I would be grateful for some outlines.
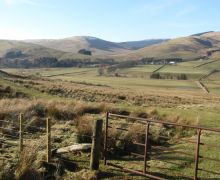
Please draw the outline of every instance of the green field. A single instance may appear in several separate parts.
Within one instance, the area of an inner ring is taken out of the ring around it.
[[[217,69],[220,65],[220,61],[213,62],[212,60],[206,61],[193,61],[180,63],[176,65],[167,65],[158,71],[156,72],[162,74],[174,74],[176,77],[179,74],[186,74],[188,80],[162,79],[157,80],[153,79],[150,79],[150,74],[162,65],[145,65],[129,68],[120,69],[119,71],[120,77],[114,77],[107,75],[102,76],[98,76],[98,68],[64,68],[24,69],[7,69],[8,72],[27,75],[34,75],[43,77],[47,77],[51,79],[57,79],[76,82],[83,83],[89,83],[96,84],[105,85],[113,87],[118,87],[122,88],[135,89],[143,91],[147,90],[151,90],[155,88],[159,90],[173,89],[174,91],[179,90],[187,90],[192,91],[196,90],[201,91],[194,81],[195,81],[207,74],[214,69]],[[208,80],[204,79],[204,83],[210,91],[212,93],[219,93],[218,84],[220,79],[218,73],[211,75]],[[199,67],[194,67],[208,62],[212,62]]]
[[[143,98],[151,96],[153,99],[156,98],[154,103],[147,101],[143,106],[154,106],[158,103],[159,106],[164,103],[168,105],[169,103],[177,103],[177,108],[174,114],[176,114],[188,118],[195,118],[198,114],[202,114],[200,123],[206,125],[214,126],[219,123],[215,121],[216,117],[219,117],[218,112],[218,108],[214,110],[214,106],[218,107],[218,101],[220,90],[219,80],[220,78],[220,73],[216,73],[203,80],[203,82],[208,88],[211,94],[205,94],[201,88],[197,86],[197,85],[193,79],[185,80],[176,80],[162,79],[156,80],[144,77],[124,76],[122,75],[135,73],[151,72],[161,66],[159,65],[145,65],[132,68],[122,69],[121,70],[122,77],[107,76],[109,75],[99,76],[96,68],[73,68],[29,69],[5,69],[5,71],[17,74],[33,75],[46,78],[50,80],[60,80],[56,83],[65,82],[60,86],[65,86],[68,91],[78,87],[80,91],[86,91],[94,93],[100,92],[101,100],[105,99],[102,94],[124,94],[124,95],[134,99],[136,95]],[[160,72],[178,73],[183,73],[200,74],[205,75],[210,69],[211,64],[207,64],[198,68],[193,68],[193,65],[204,63],[199,61],[193,61],[191,62],[187,62],[181,63],[176,66],[167,66],[160,70]],[[173,109],[165,108],[161,109],[158,107],[162,113],[172,113]],[[181,97],[182,101],[176,102],[176,100],[172,100],[176,96]],[[123,101],[122,101],[120,106],[131,106]],[[204,112],[205,108],[209,108],[209,113]],[[171,100],[166,98],[171,97]],[[207,104],[207,99],[210,99]],[[43,87],[47,86],[46,83]],[[131,94],[135,95],[130,97]],[[216,62],[217,66],[219,62]]]
[[[181,63],[177,65],[168,65],[158,71],[160,73],[180,74],[185,73],[189,78],[188,80],[166,79],[150,79],[149,75],[162,65],[146,65],[122,69],[119,70],[119,77],[105,73],[102,77],[98,75],[98,68],[54,68],[32,69],[2,69],[10,73],[27,77],[23,79],[12,77],[0,77],[0,83],[3,89],[9,86],[17,93],[22,92],[26,94],[28,98],[15,100],[4,99],[0,100],[0,105],[3,113],[15,114],[23,110],[26,114],[32,112],[35,107],[39,112],[42,107],[49,108],[53,115],[60,120],[74,116],[74,118],[83,116],[80,111],[86,110],[84,116],[90,119],[95,117],[98,118],[105,116],[105,108],[108,110],[113,108],[117,112],[129,111],[133,117],[139,114],[154,112],[157,118],[167,121],[175,122],[183,124],[194,124],[214,128],[220,127],[220,73],[214,73],[201,81],[209,88],[210,94],[205,93],[194,81],[205,75],[218,66],[219,62],[210,63],[196,68],[194,66],[203,63],[195,61]],[[175,179],[179,173],[186,175],[193,175],[194,159],[164,152],[165,153],[161,158],[147,162],[152,166],[165,168],[159,172],[157,168],[151,168],[150,172],[166,174],[166,178]],[[113,161],[120,165],[136,169],[142,170],[143,166],[143,160],[133,157],[133,162],[129,162],[126,155],[120,159],[115,158]],[[59,127],[59,133],[54,132],[56,136],[62,137],[64,145],[67,145],[66,141],[72,138],[71,133],[63,134],[62,129],[72,128],[71,124],[55,122],[54,127]],[[196,147],[191,144],[170,141],[168,145],[172,148],[194,152]],[[110,174],[117,179],[131,177],[114,169],[101,165],[101,170],[106,173]],[[79,168],[84,169],[88,166],[88,160],[87,155],[67,157],[79,163]],[[219,157],[219,151],[215,148],[207,150],[202,145],[201,150],[202,155],[215,158]],[[219,139],[217,135],[209,134],[205,134],[201,136],[203,141],[213,144]],[[212,170],[217,168],[215,163],[201,160],[200,167],[208,170]],[[198,174],[202,177],[214,178],[219,176],[211,175],[208,173],[201,172]],[[193,135],[185,138],[195,140],[197,136]],[[173,163],[164,163],[163,160],[172,161]],[[19,107],[15,108],[11,108],[13,103]],[[142,177],[134,176],[135,179],[143,179]],[[173,156],[179,157],[173,160]],[[68,172],[65,176],[71,175]],[[80,113],[75,117],[75,113]],[[35,104],[41,104],[39,107]],[[61,146],[58,143],[56,147]]]

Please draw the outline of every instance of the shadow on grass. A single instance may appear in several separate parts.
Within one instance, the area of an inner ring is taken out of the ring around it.
[[[120,173],[108,172],[101,172],[103,171],[99,172],[99,176],[98,174],[99,179],[103,179],[106,178],[104,179],[108,178],[106,179],[111,178],[117,178],[115,177],[119,178],[117,177],[123,177],[123,175],[118,174]],[[112,171],[117,171],[115,169]]]
[[[78,169],[78,166],[75,161],[69,159],[64,157],[59,157],[59,160],[61,164],[65,169],[69,171],[74,172]]]
[[[163,178],[168,179],[184,179],[188,180],[189,179],[193,179],[191,173],[188,175],[181,175],[181,170],[186,167],[191,167],[192,164],[194,164],[194,156],[191,157],[191,156],[170,151],[166,150],[156,150],[150,149],[153,151],[147,155],[149,157],[147,161],[149,161],[153,163],[156,162],[155,164],[149,164],[151,165],[147,168],[152,171],[150,174]],[[129,168],[129,167],[133,169],[135,167],[140,169],[144,168],[144,158],[142,157],[138,157],[133,155],[121,156],[113,156],[115,155],[108,157],[108,160],[112,160],[116,161],[116,164],[120,164],[124,167]],[[176,148],[176,146],[175,149],[173,147],[172,150],[183,150],[184,149]],[[166,163],[162,165],[161,165],[160,162]],[[133,163],[136,161],[141,161],[137,163]],[[153,172],[153,170],[156,171],[160,171],[158,172]],[[159,166],[156,165],[159,164]]]

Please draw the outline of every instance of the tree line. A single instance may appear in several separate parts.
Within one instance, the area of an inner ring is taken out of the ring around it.
[[[57,58],[53,57],[42,57],[38,58],[35,58],[31,60],[30,59],[22,58],[1,58],[0,61],[0,65],[1,67],[16,68],[44,68],[63,67],[95,67],[103,63],[103,60],[99,59],[92,60],[90,59],[64,59],[58,60]],[[105,58],[104,63],[108,65],[112,65],[115,64],[114,60],[110,59],[106,59]]]

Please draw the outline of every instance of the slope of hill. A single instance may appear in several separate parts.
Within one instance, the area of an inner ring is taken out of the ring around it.
[[[35,58],[44,57],[55,57],[58,59],[67,58],[84,59],[88,58],[87,56],[79,54],[73,53],[67,53],[60,50],[56,50],[51,48],[49,48],[39,45],[31,43],[20,41],[4,40],[0,40],[0,58],[2,58],[6,56],[8,52],[13,51],[20,51],[22,55],[18,58],[24,59],[27,58],[30,60]]]
[[[53,39],[47,40],[30,40],[26,41],[29,42],[53,49],[60,50],[65,52],[76,53],[81,49],[86,49],[92,51],[92,54],[95,55],[100,55],[117,53],[122,52],[128,52],[129,50],[115,43],[107,41],[97,38],[86,36],[78,36],[74,37],[61,39],[51,40]]]
[[[213,45],[220,48],[220,32],[208,32],[210,33],[206,33],[201,36],[201,37],[206,38],[211,41],[212,41]]]
[[[9,77],[10,75],[10,74],[2,70],[0,70],[0,77]]]
[[[4,77],[9,78],[26,78],[20,75],[11,74],[11,73],[4,71],[0,69],[0,78],[6,78]]]
[[[208,32],[203,32],[190,35],[193,36],[199,36],[203,35],[207,33],[211,33],[215,31],[206,31]]]
[[[132,51],[133,50],[139,49],[144,47],[156,44],[158,44],[164,41],[168,41],[166,39],[162,39],[135,41],[117,43],[104,40],[95,37],[85,36],[76,36],[74,37],[73,37],[61,39],[35,40],[28,40],[25,42],[30,42],[36,44],[46,47],[67,52],[76,53],[81,49],[86,49],[92,51],[93,56],[94,55],[108,55],[115,54],[128,53]]]
[[[132,41],[117,43],[120,45],[126,48],[130,49],[135,50],[146,47],[153,45],[162,43],[167,41],[170,39],[146,39],[148,40]]]
[[[38,40],[20,41],[16,41],[0,40],[0,58],[4,59],[6,55],[7,56],[11,57],[19,55],[17,61],[26,59],[30,60],[41,57],[54,57],[58,59],[86,60],[90,59],[93,60],[98,59],[100,60],[113,59],[118,61],[123,60],[136,60],[141,59],[146,57],[165,58],[173,58],[192,59],[204,57],[210,58],[219,59],[220,47],[220,32],[206,32],[184,37],[168,40],[159,39],[155,40],[150,40],[136,41],[117,43],[111,42],[96,38],[87,36],[80,36],[71,38],[67,38],[58,40]],[[82,55],[76,52],[81,49],[87,49],[93,52],[92,56]],[[9,62],[13,64],[13,61]]]
[[[51,57],[59,57],[63,55],[64,53],[65,52],[58,51],[53,49],[47,48],[34,44],[18,41],[12,41],[4,40],[0,40],[0,57],[4,57],[10,50],[18,50],[22,52],[22,54],[26,56],[27,57],[44,57],[42,56]]]
[[[199,37],[198,35],[194,36],[183,37],[170,40],[166,42],[160,44],[147,47],[138,50],[129,54],[125,54],[121,56],[117,58],[132,59],[139,59],[144,57],[171,58],[178,58],[189,59],[202,57],[207,56],[207,51],[218,50],[220,47],[220,32],[208,32],[210,33],[201,34]]]

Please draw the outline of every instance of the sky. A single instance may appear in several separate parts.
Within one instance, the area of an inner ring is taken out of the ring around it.
[[[17,40],[26,39],[56,39],[75,36],[92,36],[112,41],[118,42],[136,40],[163,38],[173,38],[208,31],[220,31],[220,0],[0,0],[0,39],[13,39]]]

